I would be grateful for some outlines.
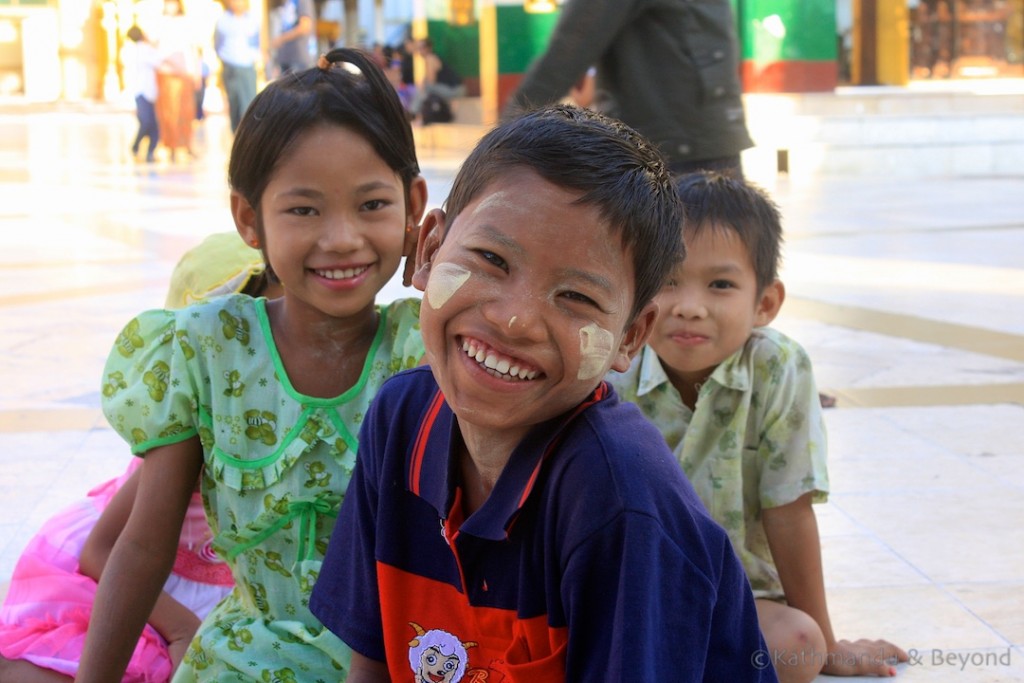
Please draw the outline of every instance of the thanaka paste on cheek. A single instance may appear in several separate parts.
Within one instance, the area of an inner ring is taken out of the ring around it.
[[[431,270],[426,289],[426,297],[432,308],[436,310],[441,308],[458,290],[470,277],[471,272],[459,265],[450,263],[442,263]]]
[[[601,375],[605,370],[605,365],[613,351],[614,337],[611,332],[592,323],[579,329],[581,359],[577,377],[581,380],[589,380]]]

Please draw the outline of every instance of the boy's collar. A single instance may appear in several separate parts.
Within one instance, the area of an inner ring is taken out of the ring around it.
[[[497,541],[506,540],[520,510],[528,499],[539,477],[545,459],[556,450],[566,429],[575,417],[592,405],[605,399],[612,391],[603,381],[585,402],[569,413],[534,427],[516,448],[484,505],[462,524],[460,531],[486,540]],[[454,415],[439,389],[431,400],[407,463],[407,489],[432,504],[441,519],[447,518],[455,496],[455,468],[452,464],[453,443],[460,439],[456,431],[458,426]]]
[[[746,391],[752,384],[749,367],[741,361],[750,339],[737,351],[718,365],[707,380],[738,391]],[[656,352],[649,345],[645,345],[641,353],[635,362],[639,363],[637,378],[637,396],[642,396],[653,391],[659,387],[665,385],[671,386],[670,380]]]

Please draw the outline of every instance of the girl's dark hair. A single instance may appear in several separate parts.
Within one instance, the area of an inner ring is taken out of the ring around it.
[[[338,47],[321,58],[318,66],[284,76],[270,83],[251,103],[240,122],[234,138],[228,169],[228,178],[231,189],[240,193],[256,211],[258,231],[262,233],[261,198],[277,167],[290,151],[300,135],[316,125],[329,124],[347,127],[365,138],[389,167],[401,177],[405,190],[407,208],[412,180],[420,173],[412,130],[396,91],[374,60],[362,51]]]
[[[704,171],[680,176],[675,184],[686,209],[686,231],[699,234],[706,230],[735,232],[748,251],[755,274],[759,292],[777,279],[783,238],[780,212],[776,204],[764,190],[750,183],[713,171]]]
[[[460,213],[490,185],[514,168],[528,168],[553,185],[580,192],[579,203],[599,207],[612,234],[618,236],[623,248],[631,251],[635,286],[630,322],[657,293],[671,270],[685,256],[681,228],[683,221],[682,206],[662,156],[648,140],[627,125],[589,110],[565,105],[555,105],[537,110],[503,123],[483,137],[461,166],[445,205],[449,225],[456,221]],[[567,229],[586,229],[590,226],[567,226]]]

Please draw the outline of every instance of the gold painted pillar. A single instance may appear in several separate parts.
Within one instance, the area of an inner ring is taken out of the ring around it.
[[[500,115],[499,94],[498,41],[497,10],[495,0],[480,0],[479,33],[480,81],[482,123],[487,126],[492,126],[497,123]]]
[[[116,99],[121,90],[117,66],[119,54],[118,41],[117,10],[116,4],[110,0],[102,4],[101,9],[102,14],[100,22],[105,38],[105,54],[102,91],[102,98],[108,102]]]
[[[853,82],[858,85],[907,85],[910,73],[909,52],[909,14],[905,0],[853,0],[853,48],[851,58],[851,73]]]

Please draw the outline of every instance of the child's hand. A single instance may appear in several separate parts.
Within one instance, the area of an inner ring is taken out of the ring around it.
[[[198,617],[167,594],[163,593],[154,611],[151,615],[150,623],[163,637],[167,643],[168,656],[172,666],[172,673],[177,669],[187,651],[188,647],[200,624]]]
[[[191,641],[191,636],[168,642],[167,648],[169,657],[171,661],[172,673],[176,671],[186,652]]]
[[[851,676],[874,675],[885,677],[896,676],[896,670],[893,662],[908,662],[908,654],[896,645],[884,640],[860,639],[854,642],[843,640],[838,641],[829,653],[826,664],[822,670],[823,674],[838,676]]]

